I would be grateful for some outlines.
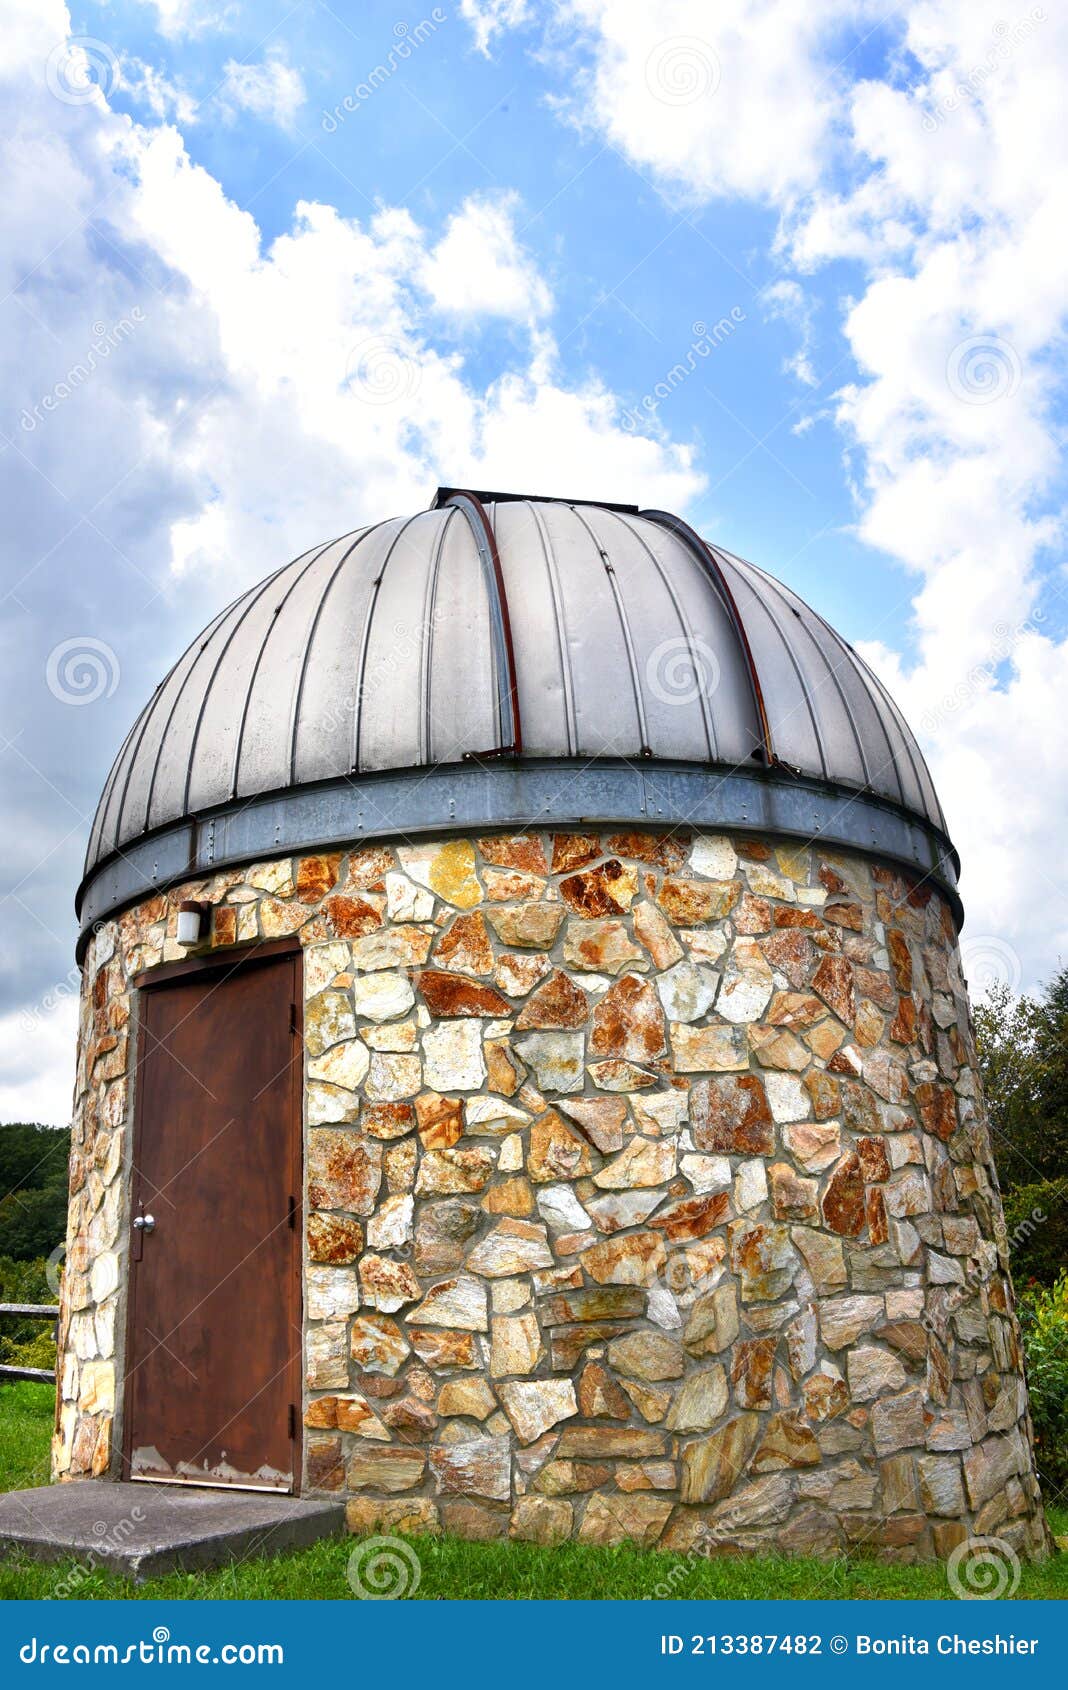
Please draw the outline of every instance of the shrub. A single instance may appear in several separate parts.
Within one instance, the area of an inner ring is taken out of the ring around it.
[[[1046,1287],[1034,1282],[1018,1288],[1018,1308],[1026,1355],[1028,1382],[1035,1435],[1038,1466],[1048,1504],[1068,1488],[1068,1270],[1062,1270],[1052,1286]]]
[[[42,1319],[4,1316],[0,1327],[0,1359],[4,1364],[50,1369],[55,1367],[54,1322]],[[54,1305],[58,1300],[47,1280],[47,1261],[43,1258],[29,1261],[0,1256],[0,1302]]]
[[[1068,1260],[1068,1189],[1062,1179],[1041,1181],[1015,1187],[1002,1193],[1005,1218],[1010,1244],[1011,1269],[1014,1282],[1019,1289],[1033,1278],[1047,1286],[1052,1285]]]

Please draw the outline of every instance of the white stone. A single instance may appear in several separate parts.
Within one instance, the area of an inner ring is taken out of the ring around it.
[[[477,1331],[488,1331],[487,1289],[485,1284],[471,1275],[462,1274],[444,1281],[431,1288],[418,1306],[408,1311],[408,1323],[415,1327],[426,1325]]]
[[[397,1101],[417,1095],[422,1086],[422,1068],[419,1056],[376,1052],[370,1057],[370,1071],[365,1093],[371,1101]]]
[[[306,1279],[306,1313],[310,1320],[340,1319],[356,1311],[361,1306],[356,1273],[353,1268],[308,1264]]]
[[[688,1102],[687,1093],[673,1089],[665,1092],[634,1093],[627,1095],[639,1130],[656,1136],[675,1137],[687,1118]]]
[[[117,1255],[112,1251],[103,1251],[94,1258],[90,1271],[90,1286],[93,1299],[98,1304],[102,1303],[117,1289],[119,1281],[119,1267]]]
[[[429,1027],[422,1036],[425,1061],[424,1082],[427,1087],[441,1092],[475,1090],[484,1085],[486,1078],[480,1026],[476,1019],[457,1019]]]
[[[582,1033],[554,1032],[536,1032],[527,1035],[516,1042],[516,1049],[524,1063],[533,1070],[539,1090],[568,1093],[583,1090],[583,1067],[584,1039]]]
[[[763,1078],[768,1103],[774,1120],[779,1123],[792,1122],[806,1118],[810,1112],[810,1098],[799,1080],[791,1074],[769,1070],[764,1073]]]
[[[681,1328],[683,1321],[675,1296],[667,1286],[657,1282],[648,1290],[646,1312],[647,1318],[662,1329],[669,1330]]]
[[[712,969],[696,965],[692,960],[682,960],[658,976],[656,984],[659,996],[665,1012],[671,1020],[686,1022],[700,1020],[708,1011],[714,1002],[718,976]]]
[[[725,966],[717,1000],[717,1011],[724,1019],[737,1024],[749,1023],[760,1019],[774,991],[774,978],[770,967],[753,939],[737,939]]]
[[[348,969],[350,958],[349,946],[341,941],[304,946],[303,955],[304,987],[305,997],[312,997],[329,985],[337,974]]]
[[[414,1198],[410,1195],[396,1195],[385,1198],[377,1212],[367,1220],[367,1245],[375,1250],[398,1249],[410,1242],[413,1236]]]
[[[311,1060],[308,1065],[308,1076],[354,1092],[362,1083],[367,1074],[371,1058],[366,1045],[360,1039],[352,1039],[333,1046],[322,1056]]]
[[[306,1119],[309,1126],[323,1125],[356,1120],[359,1108],[359,1100],[356,1094],[344,1088],[308,1080],[305,1090],[305,1105]]]
[[[519,1133],[512,1133],[502,1141],[497,1166],[501,1173],[519,1172],[524,1167],[524,1152],[523,1139]]]
[[[737,868],[737,854],[728,838],[721,836],[704,836],[696,839],[690,854],[690,866],[696,874],[715,880],[724,881],[732,879]]]
[[[721,927],[711,927],[692,930],[681,929],[679,935],[686,945],[695,961],[699,963],[714,963],[720,960],[727,950],[729,939]]]
[[[529,1113],[494,1095],[469,1098],[465,1104],[465,1119],[468,1132],[485,1136],[496,1136],[513,1133],[518,1125],[527,1124],[531,1118]]]
[[[408,876],[397,871],[391,871],[385,876],[387,904],[387,915],[390,920],[420,921],[429,920],[433,913],[434,899],[432,892],[416,885]]]
[[[572,1380],[530,1380],[514,1380],[498,1384],[497,1390],[513,1428],[522,1443],[531,1444],[548,1429],[579,1412]]]
[[[591,1226],[591,1218],[578,1199],[572,1186],[564,1184],[541,1187],[537,1193],[537,1205],[542,1218],[554,1232],[580,1232]]]
[[[404,975],[392,971],[356,976],[353,987],[354,1004],[356,1015],[377,1022],[383,1022],[407,1013],[415,1001],[411,984]]]
[[[754,1158],[739,1164],[735,1178],[734,1193],[735,1208],[746,1213],[766,1202],[768,1190],[765,1164],[762,1158]]]
[[[679,1170],[688,1180],[697,1194],[701,1195],[727,1189],[731,1182],[731,1165],[728,1157],[693,1153],[681,1156]]]

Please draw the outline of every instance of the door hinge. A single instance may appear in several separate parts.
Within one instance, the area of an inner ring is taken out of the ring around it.
[[[291,1002],[290,1009],[290,1033],[295,1036],[298,1031],[297,1006],[295,1002]]]
[[[288,1225],[290,1230],[296,1230],[296,1226],[297,1206],[295,1198],[291,1193],[288,1198]]]
[[[290,1402],[288,1410],[288,1433],[290,1441],[295,1441],[297,1434],[297,1413],[296,1406]]]

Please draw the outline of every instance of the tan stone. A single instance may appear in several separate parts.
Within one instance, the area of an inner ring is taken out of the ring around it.
[[[645,1285],[653,1283],[663,1270],[666,1258],[663,1240],[653,1232],[627,1234],[607,1239],[582,1252],[580,1262],[585,1272],[599,1284]]]
[[[405,1304],[417,1300],[421,1294],[420,1283],[407,1263],[372,1254],[365,1254],[361,1259],[359,1267],[361,1293],[364,1302],[384,1313],[394,1313]]]
[[[657,969],[666,969],[684,957],[684,952],[663,915],[653,904],[647,901],[640,901],[633,906],[632,915],[635,936],[649,953]]]
[[[554,1183],[560,1180],[573,1180],[592,1173],[594,1162],[589,1143],[583,1135],[571,1127],[553,1111],[548,1111],[533,1122],[531,1127],[527,1167],[528,1176],[535,1184]]]
[[[607,1154],[623,1147],[623,1124],[626,1118],[626,1105],[622,1100],[608,1099],[578,1099],[570,1098],[559,1102],[560,1111],[579,1125],[583,1133],[600,1152]]]
[[[625,1146],[623,1150],[594,1175],[594,1184],[603,1190],[622,1190],[659,1185],[674,1177],[676,1169],[676,1149],[672,1142],[634,1137]]]
[[[423,1363],[430,1369],[456,1368],[473,1369],[480,1365],[472,1332],[446,1329],[436,1330],[408,1328],[412,1347]]]
[[[442,1150],[429,1150],[422,1156],[416,1186],[417,1195],[439,1195],[468,1192],[480,1192],[486,1187],[494,1171],[495,1157],[493,1150],[480,1147],[455,1147]]]
[[[568,921],[564,942],[563,959],[566,965],[576,970],[616,976],[628,967],[647,965],[648,960],[644,951],[631,940],[625,922],[611,918],[584,920],[572,919]]]
[[[487,1331],[489,1326],[486,1287],[470,1274],[463,1274],[441,1282],[430,1289],[417,1307],[410,1311],[409,1319],[425,1326],[438,1326],[473,1331]]]
[[[529,1444],[550,1428],[578,1413],[578,1404],[572,1380],[523,1380],[513,1379],[502,1382],[498,1387],[498,1394],[516,1435],[523,1444]]]
[[[825,1226],[841,1235],[856,1236],[863,1231],[865,1223],[864,1190],[859,1157],[854,1153],[848,1153],[840,1158],[830,1175],[822,1198],[822,1212]]]
[[[685,1378],[675,1397],[665,1423],[669,1429],[679,1432],[701,1431],[712,1427],[728,1406],[728,1389],[725,1368],[719,1363],[696,1371]]]
[[[739,1475],[744,1472],[757,1440],[760,1427],[760,1416],[755,1413],[743,1413],[717,1431],[684,1446],[682,1452],[681,1496],[684,1503],[712,1503],[729,1494],[735,1488]]]
[[[608,1349],[608,1361],[616,1371],[629,1377],[652,1383],[681,1377],[685,1368],[685,1356],[679,1340],[664,1333],[652,1331],[635,1331],[613,1340]]]
[[[308,1133],[308,1199],[314,1208],[343,1210],[358,1215],[367,1215],[372,1212],[381,1182],[382,1151],[380,1144],[356,1132],[326,1128],[316,1128]]]
[[[369,1374],[382,1374],[393,1377],[409,1354],[409,1346],[395,1321],[384,1315],[359,1316],[353,1323],[350,1336],[350,1352],[353,1360],[362,1371]]]
[[[548,1243],[546,1228],[520,1219],[506,1218],[498,1223],[479,1243],[469,1255],[467,1264],[470,1271],[491,1278],[505,1277],[553,1265],[554,1257]]]
[[[516,1022],[516,1030],[535,1029],[573,1029],[583,1027],[588,1019],[590,1006],[587,996],[560,970],[555,970],[537,989],[527,1001]]]
[[[679,926],[691,926],[701,923],[722,920],[730,914],[742,893],[742,882],[734,880],[715,882],[707,880],[691,880],[669,875],[662,883],[657,900],[668,920]]]
[[[528,1311],[517,1315],[493,1315],[491,1328],[490,1371],[493,1378],[502,1378],[511,1375],[526,1376],[533,1372],[544,1353],[536,1316]]]
[[[552,946],[566,914],[564,907],[558,904],[533,902],[512,904],[487,910],[488,919],[502,943],[512,948],[545,950]]]
[[[573,1524],[573,1507],[567,1500],[528,1495],[518,1499],[513,1509],[508,1535],[515,1540],[535,1543],[544,1546],[552,1546],[567,1541],[571,1535]]]
[[[414,1106],[418,1121],[419,1137],[425,1150],[443,1150],[452,1148],[463,1135],[463,1108],[460,1098],[447,1097],[435,1092],[427,1092],[415,1098]]]
[[[698,1026],[673,1022],[669,1030],[675,1069],[680,1073],[698,1072],[713,1073],[745,1069],[748,1063],[748,1047],[744,1028],[718,1025]]]
[[[670,1501],[640,1494],[610,1496],[598,1493],[589,1498],[578,1536],[578,1542],[606,1546],[629,1542],[647,1548],[656,1544],[674,1507]]]
[[[430,1459],[438,1491],[443,1495],[476,1496],[502,1501],[510,1500],[511,1481],[510,1438],[497,1436],[431,1447]]]
[[[690,1117],[695,1144],[700,1150],[751,1155],[768,1155],[774,1150],[774,1129],[763,1082],[755,1074],[714,1076],[695,1082],[690,1091]]]
[[[314,1212],[309,1215],[307,1228],[308,1252],[311,1261],[324,1263],[345,1264],[355,1261],[363,1248],[363,1235],[359,1222],[348,1217]]]
[[[590,1053],[596,1056],[621,1058],[640,1063],[651,1061],[666,1052],[664,1018],[653,984],[628,974],[610,987],[593,1012],[589,1042]]]
[[[440,967],[478,976],[488,975],[494,968],[494,957],[483,915],[477,911],[468,914],[456,916],[434,945],[434,960]]]
[[[483,1421],[496,1409],[497,1401],[493,1391],[483,1378],[469,1379],[450,1379],[443,1384],[437,1398],[437,1413],[444,1417],[463,1416]]]
[[[341,858],[339,852],[323,855],[315,855],[302,858],[298,863],[296,881],[296,896],[303,904],[316,904],[336,884]]]
[[[369,1449],[356,1446],[349,1456],[346,1475],[348,1489],[358,1491],[364,1490],[394,1492],[412,1489],[423,1480],[427,1464],[425,1452],[410,1445]]]

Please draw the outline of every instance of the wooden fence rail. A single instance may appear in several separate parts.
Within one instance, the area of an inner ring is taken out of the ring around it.
[[[0,1317],[54,1319],[59,1319],[59,1306],[51,1305],[0,1303]],[[55,1383],[55,1372],[51,1370],[4,1365],[0,1365],[0,1380],[28,1380]]]

